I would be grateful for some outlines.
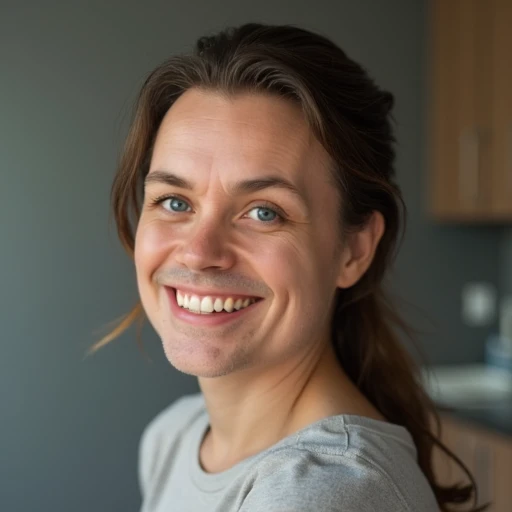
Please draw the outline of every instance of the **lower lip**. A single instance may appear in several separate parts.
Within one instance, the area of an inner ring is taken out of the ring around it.
[[[227,324],[240,319],[253,311],[256,306],[262,301],[260,300],[246,307],[231,313],[224,312],[207,314],[199,314],[193,313],[177,305],[176,292],[174,288],[164,287],[169,300],[171,312],[172,312],[174,316],[190,324],[201,326],[215,326]]]

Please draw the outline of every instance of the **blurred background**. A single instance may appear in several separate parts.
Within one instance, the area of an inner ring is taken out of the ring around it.
[[[416,341],[436,376],[432,390],[462,457],[476,470],[485,497],[496,500],[495,510],[512,511],[509,483],[512,473],[512,406],[507,335],[510,331],[512,274],[512,72],[510,62],[512,13],[510,0],[365,0],[253,2],[193,0],[189,2],[112,0],[70,1],[0,0],[0,322],[2,327],[0,369],[0,511],[125,511],[138,509],[137,450],[142,428],[164,407],[181,395],[198,391],[196,379],[173,370],[166,359],[159,339],[147,322],[142,332],[145,355],[137,348],[135,327],[90,358],[84,352],[106,332],[105,325],[123,316],[138,299],[133,263],[120,246],[110,214],[109,193],[120,151],[131,118],[133,101],[147,74],[171,54],[190,50],[198,36],[247,21],[295,24],[326,35],[367,68],[379,85],[391,91],[396,97],[397,174],[409,211],[407,232],[390,280],[403,314],[420,332]],[[486,476],[497,462],[504,477]]]

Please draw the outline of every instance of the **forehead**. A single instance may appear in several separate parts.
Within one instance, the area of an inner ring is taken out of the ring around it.
[[[256,173],[282,173],[306,185],[311,179],[328,178],[327,169],[329,157],[310,129],[300,107],[290,101],[272,95],[247,93],[228,97],[217,92],[192,89],[182,94],[165,115],[158,131],[153,153],[151,168],[180,165],[183,172],[191,172],[199,179],[198,173],[205,170],[221,172],[225,175],[235,173],[238,178]]]

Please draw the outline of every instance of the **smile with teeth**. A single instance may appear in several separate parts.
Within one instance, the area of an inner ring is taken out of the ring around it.
[[[177,305],[191,312],[202,314],[210,314],[214,312],[226,312],[230,313],[247,307],[256,302],[256,298],[235,299],[230,297],[226,298],[222,298],[209,296],[199,296],[182,292],[180,290],[176,290]]]

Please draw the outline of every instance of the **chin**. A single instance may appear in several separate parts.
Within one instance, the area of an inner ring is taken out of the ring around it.
[[[208,378],[213,378],[231,374],[235,369],[232,361],[223,360],[222,356],[225,355],[217,348],[212,348],[206,349],[203,345],[202,349],[194,348],[185,345],[181,346],[174,339],[171,344],[162,338],[164,352],[170,364],[179,371],[185,374],[197,377]]]

